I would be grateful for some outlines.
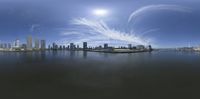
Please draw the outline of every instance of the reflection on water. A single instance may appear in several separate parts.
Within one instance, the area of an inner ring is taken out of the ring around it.
[[[79,99],[83,98],[90,99],[127,99],[131,98],[136,99],[164,99],[176,99],[185,98],[194,99],[190,97],[198,97],[200,85],[199,86],[200,80],[200,53],[194,53],[166,51],[157,51],[150,53],[137,53],[121,54],[101,53],[81,51],[46,51],[42,52],[0,52],[0,79],[1,77],[0,85],[2,96],[15,99],[64,99],[68,98],[73,99]]]
[[[87,58],[87,51],[83,51],[83,58]]]

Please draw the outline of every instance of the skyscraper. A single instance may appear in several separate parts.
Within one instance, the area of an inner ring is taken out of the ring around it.
[[[20,46],[20,43],[19,39],[16,39],[14,43],[14,47],[17,48],[21,47]]]
[[[83,42],[83,50],[86,50],[87,48],[87,42]]]
[[[132,49],[132,44],[128,44],[128,48],[131,49]]]
[[[51,45],[48,45],[48,50],[51,50]]]
[[[56,50],[56,43],[53,43],[52,48],[53,46],[53,50]]]
[[[46,48],[46,41],[45,40],[41,40],[41,50],[45,50]]]
[[[21,48],[25,50],[27,49],[27,48],[26,44],[22,44],[22,47]]]
[[[3,44],[1,42],[0,47],[1,48],[3,48]]]
[[[106,42],[104,45],[104,49],[107,49],[108,48],[108,44]]]
[[[5,49],[9,48],[7,46],[7,43],[4,43],[3,48]]]
[[[74,50],[75,48],[74,49],[74,44],[72,43],[70,43],[70,50]]]
[[[11,43],[8,43],[8,49],[11,49],[12,45],[11,47]]]
[[[27,50],[32,50],[32,37],[30,35],[27,39]]]
[[[39,42],[39,41],[36,37],[35,42],[35,49],[38,50],[39,50],[40,47]]]

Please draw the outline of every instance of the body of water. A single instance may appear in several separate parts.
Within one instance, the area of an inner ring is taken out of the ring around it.
[[[0,52],[0,95],[1,99],[184,99],[182,98],[191,99],[196,99],[200,98],[200,53],[191,52],[159,51],[141,53],[119,54],[89,52],[77,51],[58,51],[56,52],[50,51],[44,52]]]

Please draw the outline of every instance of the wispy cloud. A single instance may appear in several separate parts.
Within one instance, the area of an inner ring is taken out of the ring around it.
[[[30,30],[30,32],[34,32],[36,29],[40,27],[40,25],[38,24],[32,24]]]
[[[151,11],[158,10],[167,10],[180,12],[184,12],[188,13],[192,11],[191,10],[190,8],[177,5],[172,5],[161,4],[157,5],[151,5],[145,6],[141,8],[140,8],[132,13],[129,17],[128,21],[129,23],[132,19],[134,21],[136,18],[137,17],[143,14],[145,14]]]
[[[119,31],[115,29],[111,28],[103,21],[96,21],[90,20],[83,18],[78,18],[80,19],[75,19],[71,22],[75,25],[81,26],[83,27],[87,27],[88,32],[93,31],[91,32],[96,33],[96,37],[95,38],[99,36],[101,36],[105,38],[111,39],[116,41],[120,41],[134,44],[140,44],[147,45],[148,43],[148,41],[144,39],[146,38],[141,38],[140,36],[133,33],[128,33]]]

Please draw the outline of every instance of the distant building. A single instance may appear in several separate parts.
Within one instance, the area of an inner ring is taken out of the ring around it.
[[[27,45],[26,44],[22,44],[22,49],[26,50],[27,49]]]
[[[137,47],[136,46],[132,46],[132,49],[137,49]]]
[[[71,49],[70,48],[69,44],[67,47],[67,50]]]
[[[11,49],[12,47],[11,43],[8,43],[8,49]]]
[[[131,49],[132,49],[132,44],[128,44],[128,48]]]
[[[55,50],[58,50],[58,45],[55,45]]]
[[[51,45],[48,45],[48,50],[51,50]]]
[[[83,50],[86,50],[87,48],[87,42],[83,42]]]
[[[14,47],[17,48],[21,47],[20,46],[20,40],[18,39],[16,39],[14,43]]]
[[[56,43],[52,43],[54,44],[51,46],[53,46],[53,50],[57,50],[56,47]]]
[[[70,43],[70,50],[75,50],[75,46],[74,43]]]
[[[41,40],[41,50],[45,50],[46,48],[46,41],[45,40]]]
[[[151,45],[149,45],[148,48],[149,51],[152,51],[153,50]]]
[[[3,45],[4,50],[5,49],[7,49],[7,44],[5,42]]]
[[[62,47],[62,45],[60,45],[59,50],[63,50]]]
[[[76,45],[74,45],[73,48],[74,51],[76,49]]]
[[[108,49],[108,44],[106,42],[104,45],[104,49]]]
[[[138,45],[135,47],[139,50],[141,50],[145,49],[145,46],[144,45]]]
[[[27,50],[32,50],[32,37],[30,35],[27,39]]]
[[[0,47],[1,48],[3,48],[3,44],[1,42]]]
[[[78,44],[76,48],[79,49],[79,45]]]
[[[35,49],[39,50],[38,49],[40,48],[39,41],[36,37],[35,42]]]
[[[63,44],[63,48],[61,49],[65,50],[66,48]]]

